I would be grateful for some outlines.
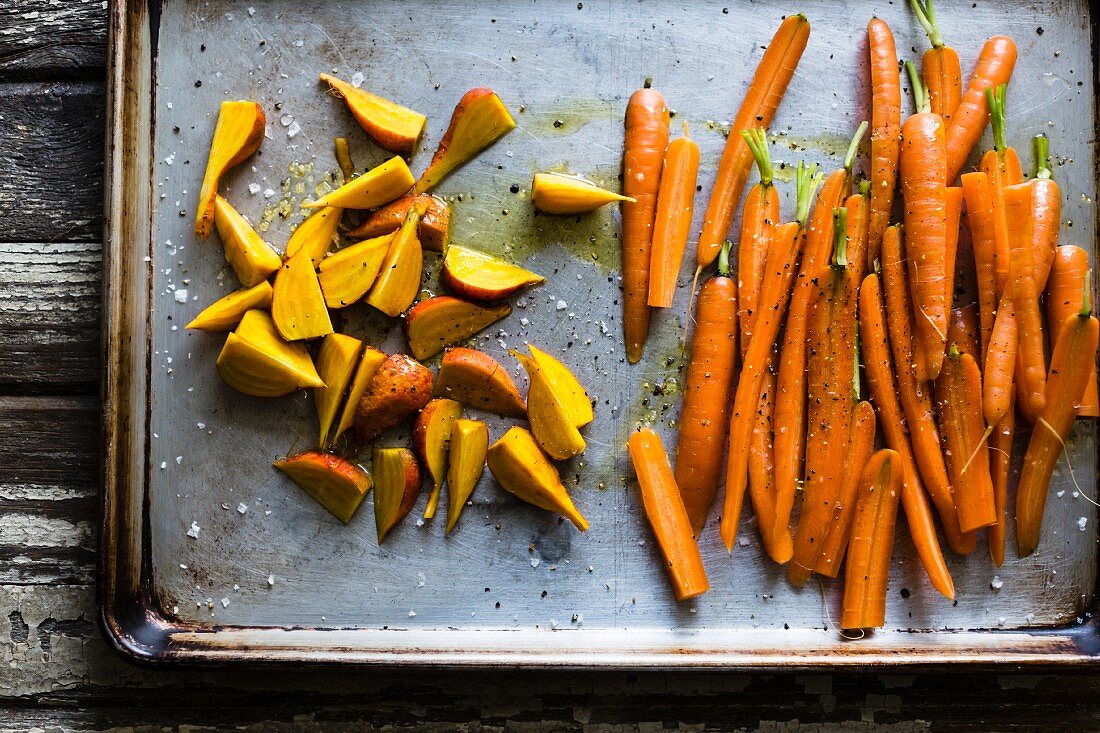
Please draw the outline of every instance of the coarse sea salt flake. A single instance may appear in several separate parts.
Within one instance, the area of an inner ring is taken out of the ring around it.
[[[561,311],[566,310],[568,306],[565,300],[558,300],[556,304],[556,310]]]
[[[1077,520],[1077,526],[1080,531],[1085,531],[1087,526],[1088,518],[1083,516]]]
[[[250,194],[253,195],[260,193],[262,187],[257,183],[249,183],[248,189]]]
[[[220,602],[223,608],[227,608],[230,604],[230,600],[227,598],[223,597]]]
[[[190,527],[187,532],[187,536],[196,539],[198,538],[201,531],[201,528],[196,522],[192,521]]]
[[[366,78],[362,72],[355,72],[351,78],[351,84],[357,88],[361,87]]]
[[[529,562],[532,568],[536,568],[538,567],[540,563],[540,559],[538,558],[531,558]]]
[[[237,509],[238,513],[242,514],[246,513],[248,509],[248,505],[242,502],[238,504]]]
[[[269,586],[274,586],[275,582],[275,578],[273,574],[269,574],[268,579],[267,577],[267,582]]]
[[[174,300],[178,303],[186,303],[188,296],[188,291],[185,287],[180,289],[177,289],[174,293]]]

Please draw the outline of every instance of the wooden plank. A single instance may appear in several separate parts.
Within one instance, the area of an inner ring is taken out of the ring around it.
[[[0,84],[0,241],[13,242],[96,241],[102,238],[104,122],[104,87],[101,82]]]
[[[102,0],[19,0],[15,2],[0,3],[0,78],[43,76],[64,73],[70,77],[74,71],[97,71],[105,66],[107,22],[108,15]]]
[[[72,243],[0,243],[0,260],[7,265],[0,269],[0,342],[6,347],[0,351],[0,394],[51,394],[95,393],[99,379],[101,264],[99,243]]]

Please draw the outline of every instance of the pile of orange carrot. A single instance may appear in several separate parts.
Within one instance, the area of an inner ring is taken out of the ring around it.
[[[794,216],[783,224],[765,133],[807,44],[810,24],[802,15],[785,18],[758,66],[722,155],[698,244],[696,280],[718,258],[718,273],[699,289],[673,470],[657,436],[646,428],[631,437],[630,448],[650,519],[679,599],[694,597],[708,588],[696,544],[725,478],[719,532],[728,549],[735,543],[747,491],[763,548],[797,586],[817,575],[844,579],[842,627],[870,629],[884,624],[887,579],[899,504],[931,586],[951,599],[955,591],[939,536],[953,554],[970,554],[984,532],[992,563],[1003,564],[1007,523],[1014,518],[1018,553],[1025,557],[1037,548],[1050,479],[1076,419],[1100,416],[1096,371],[1098,324],[1092,313],[1091,277],[1086,251],[1059,241],[1061,193],[1051,173],[1047,138],[1034,138],[1034,176],[1026,177],[1005,125],[1007,89],[1016,61],[1016,44],[1004,35],[988,39],[964,88],[958,53],[942,39],[932,0],[909,0],[931,43],[920,64],[905,63],[915,111],[902,119],[902,78],[891,29],[878,17],[868,22],[871,114],[869,180],[857,181],[852,173],[866,122],[857,129],[843,166],[826,176],[799,164]],[[668,112],[656,91],[636,91],[627,110],[624,193],[638,200],[623,207],[624,319],[630,361],[641,358],[650,306],[669,307],[687,238],[699,157],[682,138],[668,145]],[[744,201],[738,242],[725,241],[754,160],[761,176]],[[995,145],[981,156],[977,170],[962,172],[988,123]],[[1014,508],[1008,505],[1013,450],[1023,450]],[[895,196],[900,196],[900,222],[893,219]],[[1014,446],[1015,431],[1031,433]]]

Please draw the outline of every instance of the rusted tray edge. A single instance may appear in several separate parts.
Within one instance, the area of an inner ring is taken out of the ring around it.
[[[1100,660],[1100,629],[1094,597],[1091,617],[1083,624],[1048,630],[887,633],[854,642],[837,655],[816,652],[831,631],[803,630],[772,634],[749,630],[693,632],[646,629],[608,631],[479,631],[475,642],[456,649],[454,630],[416,631],[357,629],[190,627],[170,621],[153,600],[145,468],[148,368],[149,257],[151,240],[152,142],[158,0],[112,0],[110,4],[108,119],[106,157],[103,333],[103,483],[97,582],[99,620],[108,643],[131,661],[146,663],[299,663],[457,667],[714,669],[786,671],[883,667],[944,670],[960,665],[969,668],[1082,668]],[[1097,59],[1097,21],[1092,17],[1093,59]]]

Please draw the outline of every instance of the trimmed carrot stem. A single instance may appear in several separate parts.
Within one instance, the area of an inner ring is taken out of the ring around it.
[[[882,627],[885,623],[886,595],[899,499],[903,494],[903,473],[899,454],[888,448],[874,454],[867,463],[860,477],[846,567],[840,626],[847,629]]]
[[[1053,180],[1048,163],[1049,157],[1049,141],[1045,135],[1041,134],[1034,137],[1034,151],[1037,169],[1035,177],[1032,181],[1033,257],[1037,290],[1041,292],[1046,286],[1055,253],[1058,247],[1061,216],[1061,194],[1059,185]]]
[[[778,191],[773,183],[773,171],[768,146],[766,130],[758,128],[751,130],[742,130],[741,134],[752,153],[759,170],[760,180],[750,191],[746,198],[742,214],[738,260],[738,275],[740,342],[740,352],[743,357],[750,341],[762,273],[774,231],[779,222],[780,204]]]
[[[945,123],[949,123],[961,100],[962,94],[962,78],[959,58],[956,50],[946,45],[939,29],[934,7],[933,0],[910,0],[910,5],[929,38],[931,48],[922,56],[922,76],[929,93],[931,112],[943,116]]]
[[[650,253],[648,305],[652,307],[671,307],[678,276],[691,225],[699,164],[699,146],[689,137],[688,124],[683,122],[683,135],[670,143],[665,151],[656,206],[652,248]]]

